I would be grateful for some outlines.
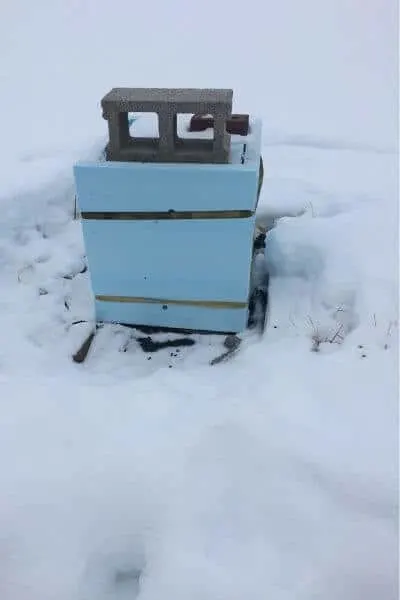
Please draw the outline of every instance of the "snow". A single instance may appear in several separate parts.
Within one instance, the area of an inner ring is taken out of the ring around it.
[[[397,598],[398,205],[396,3],[392,0],[296,0],[246,2],[246,16],[225,1],[203,3],[200,11],[189,8],[183,0],[139,6],[120,0],[108,5],[90,0],[15,1],[7,6],[0,22],[2,138],[0,204],[0,324],[3,341],[0,347],[0,599],[5,600],[205,599],[346,600]],[[232,363],[210,368],[207,362],[214,352],[209,337],[171,357],[169,351],[156,353],[150,362],[132,344],[125,353],[117,351],[126,341],[125,331],[114,337],[105,327],[86,365],[75,366],[69,357],[84,335],[85,324],[67,328],[73,320],[91,318],[92,306],[79,221],[73,220],[73,162],[99,155],[107,130],[97,103],[111,87],[124,85],[234,87],[236,112],[250,112],[263,117],[265,178],[259,213],[260,222],[277,221],[268,238],[266,254],[272,274],[269,327],[262,342],[248,342]],[[130,571],[132,576],[114,584],[117,571]]]

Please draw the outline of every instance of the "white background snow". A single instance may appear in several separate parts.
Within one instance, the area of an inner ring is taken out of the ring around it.
[[[144,600],[394,600],[397,596],[397,510],[398,128],[397,8],[395,0],[248,0],[245,4],[218,0],[192,4],[182,0],[148,2],[76,0],[15,0],[2,6],[0,24],[0,334],[0,600],[95,600],[133,598]],[[73,163],[97,153],[107,134],[98,101],[112,86],[233,87],[236,111],[256,113],[264,119],[263,152],[266,171],[259,219],[279,218],[268,239],[267,254],[272,274],[270,323],[263,342],[246,347],[232,363],[210,369],[208,341],[173,358],[166,351],[147,361],[141,351],[117,352],[121,341],[104,332],[86,366],[73,365],[69,356],[83,336],[83,328],[66,329],[71,321],[92,315],[88,274],[82,274],[84,251],[79,221],[73,221]],[[116,570],[141,570],[141,579],[112,584]],[[311,352],[316,335],[322,341],[317,352]]]

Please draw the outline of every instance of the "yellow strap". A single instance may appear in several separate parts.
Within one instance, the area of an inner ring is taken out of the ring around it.
[[[253,216],[254,212],[250,210],[232,210],[210,211],[179,211],[169,210],[171,211],[145,212],[141,211],[133,212],[99,212],[93,212],[83,211],[81,214],[82,219],[91,220],[174,220],[228,219],[236,219],[249,218]]]
[[[101,295],[96,295],[96,300],[104,302],[134,303],[157,304],[166,305],[181,305],[221,309],[236,309],[247,308],[247,302],[227,301],[203,300],[187,300],[169,299],[145,297],[125,296]]]

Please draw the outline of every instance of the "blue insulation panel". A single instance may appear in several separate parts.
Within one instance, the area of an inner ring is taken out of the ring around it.
[[[81,213],[85,246],[98,320],[164,327],[217,331],[241,331],[246,327],[259,168],[261,123],[253,125],[251,140],[233,138],[231,163],[227,164],[191,164],[127,163],[102,161],[75,165],[74,170],[79,209]],[[168,211],[174,211],[180,215],[171,220],[160,215]],[[246,159],[243,164],[240,160],[243,143],[247,143]],[[205,211],[209,213],[218,210],[220,214],[205,218],[200,214]],[[226,211],[242,211],[227,215]]]

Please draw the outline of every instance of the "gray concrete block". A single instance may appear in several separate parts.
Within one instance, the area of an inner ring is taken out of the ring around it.
[[[232,101],[233,91],[228,89],[191,89],[169,88],[113,88],[101,101],[104,118],[108,120],[109,140],[106,150],[107,160],[151,162],[180,162],[225,163],[229,162],[230,146],[230,135],[226,130],[226,122],[232,113]],[[177,137],[177,117],[179,113],[195,113],[214,115],[214,140],[194,139],[182,139]],[[127,115],[128,112],[146,112],[157,113],[159,120],[159,139],[130,137]]]

